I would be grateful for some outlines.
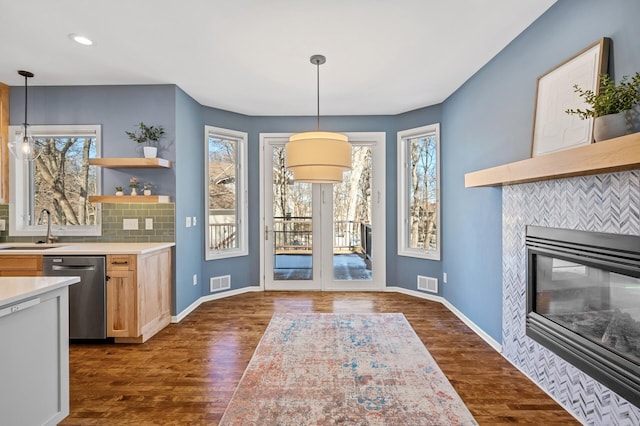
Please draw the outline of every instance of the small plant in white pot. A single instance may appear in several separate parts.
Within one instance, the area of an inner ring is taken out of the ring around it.
[[[624,76],[618,85],[606,74],[600,74],[600,87],[597,94],[590,90],[583,90],[578,85],[574,85],[574,89],[589,107],[585,109],[566,109],[566,114],[575,114],[583,119],[594,118],[594,138],[596,142],[621,136],[628,133],[631,116],[630,111],[640,103],[640,71],[628,81],[628,76]]]
[[[153,188],[153,184],[150,182],[145,182],[143,185],[143,193],[146,197],[147,196],[151,195],[151,189]]]
[[[141,122],[137,125],[138,129],[134,132],[126,131],[125,132],[130,139],[138,143],[145,143],[144,152],[145,158],[155,158],[157,155],[157,144],[160,138],[164,136],[165,132],[162,126],[148,126]]]
[[[122,196],[123,194],[123,187],[121,186],[116,186],[115,188],[116,192],[115,195],[118,196]]]

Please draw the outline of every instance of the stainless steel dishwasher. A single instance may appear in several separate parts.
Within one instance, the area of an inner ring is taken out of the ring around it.
[[[106,281],[105,256],[43,256],[43,264],[44,274],[50,276],[80,276],[81,282],[69,287],[69,339],[106,339]]]

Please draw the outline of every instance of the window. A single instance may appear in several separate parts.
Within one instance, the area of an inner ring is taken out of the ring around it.
[[[205,126],[206,188],[206,259],[209,260],[248,255],[247,199],[247,133],[209,126]]]
[[[101,127],[97,125],[45,125],[40,126],[30,126],[35,145],[40,154],[34,162],[18,161],[11,155],[11,175],[10,234],[18,236],[43,236],[46,232],[46,216],[41,218],[44,208],[51,212],[52,231],[53,236],[94,236],[101,235],[101,214],[100,205],[89,202],[89,196],[100,195],[100,177],[96,167],[89,167],[89,159],[99,157]],[[20,126],[10,126],[12,138],[20,131]]]
[[[398,255],[437,260],[440,260],[440,206],[439,123],[427,126],[398,132]]]

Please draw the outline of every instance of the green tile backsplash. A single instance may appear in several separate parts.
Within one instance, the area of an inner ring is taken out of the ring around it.
[[[122,203],[114,204],[104,203],[102,207],[102,236],[78,237],[60,237],[59,242],[71,241],[78,242],[175,242],[175,203],[167,203],[150,204],[144,203]],[[0,204],[0,219],[6,219],[6,231],[0,231],[0,242],[35,242],[42,239],[42,236],[36,237],[12,237],[8,235],[9,221],[9,204]],[[138,230],[123,230],[123,219],[137,219],[138,219]],[[145,221],[148,217],[153,219],[153,230],[145,230]]]

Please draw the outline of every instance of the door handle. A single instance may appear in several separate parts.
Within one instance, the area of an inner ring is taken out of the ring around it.
[[[89,265],[67,265],[63,266],[57,265],[52,265],[52,270],[60,271],[61,270],[86,270],[91,271],[95,270],[95,266]]]
[[[268,225],[265,225],[265,241],[268,241],[269,234],[269,230]]]

